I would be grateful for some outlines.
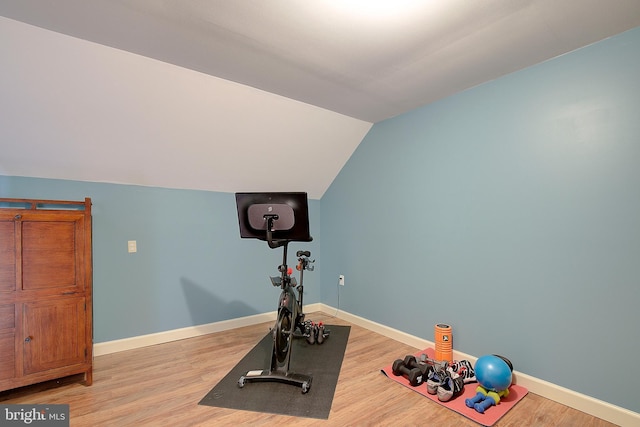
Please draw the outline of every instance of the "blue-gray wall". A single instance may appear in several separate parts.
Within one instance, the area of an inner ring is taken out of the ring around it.
[[[640,28],[374,125],[321,201],[322,259],[322,301],[346,311],[433,341],[433,324],[441,322],[452,324],[455,349],[476,356],[496,352],[511,358],[517,370],[640,413],[637,389],[640,367],[634,360],[640,349]],[[345,274],[346,287],[336,287],[338,274]]]
[[[240,239],[234,194],[83,182],[0,176],[0,197],[82,200],[86,197],[92,197],[94,276],[94,342],[102,342],[269,312],[276,310],[279,289],[272,286],[268,277],[278,275],[277,267],[282,263],[282,249],[269,249],[266,243],[251,239]],[[305,275],[305,303],[319,302],[319,267]],[[289,251],[289,264],[295,264],[295,251],[306,248],[312,251],[313,258],[320,258],[319,244],[317,240],[308,244],[291,243]],[[319,238],[319,200],[309,200],[311,234]],[[138,252],[131,254],[126,250],[128,240],[136,240]]]

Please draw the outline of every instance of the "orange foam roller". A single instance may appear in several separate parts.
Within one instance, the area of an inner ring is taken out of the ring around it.
[[[435,325],[435,359],[439,361],[447,361],[451,364],[453,361],[452,338],[452,329],[450,325],[440,323]]]

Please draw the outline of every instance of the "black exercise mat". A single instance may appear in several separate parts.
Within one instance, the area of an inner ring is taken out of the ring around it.
[[[270,364],[273,339],[270,332],[198,403],[201,405],[312,418],[328,419],[337,382],[351,326],[326,325],[331,335],[320,345],[311,345],[303,338],[295,338],[292,350],[290,371],[313,376],[310,390],[304,395],[300,387],[276,382],[247,382],[243,388],[238,387],[238,380],[249,370],[269,369]]]

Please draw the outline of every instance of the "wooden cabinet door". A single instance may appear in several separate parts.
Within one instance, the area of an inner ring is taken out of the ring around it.
[[[48,291],[69,293],[74,292],[83,292],[85,280],[84,274],[84,215],[80,213],[56,214],[34,214],[27,212],[21,217],[22,273],[22,291]]]
[[[24,375],[86,362],[85,309],[85,298],[58,298],[50,300],[23,304],[24,366]]]

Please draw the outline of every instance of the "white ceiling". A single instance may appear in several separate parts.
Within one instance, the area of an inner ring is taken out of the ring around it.
[[[384,0],[252,0],[0,0],[0,27],[0,52],[7,61],[0,72],[0,143],[3,151],[0,173],[224,191],[302,190],[319,199],[372,124],[640,25],[640,0]],[[19,141],[22,150],[9,147]]]

